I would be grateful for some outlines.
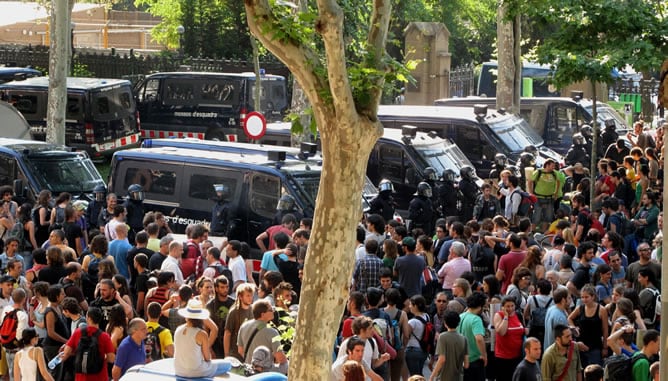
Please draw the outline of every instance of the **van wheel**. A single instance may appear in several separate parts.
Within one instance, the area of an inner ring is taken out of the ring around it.
[[[216,130],[209,130],[205,135],[205,139],[207,140],[222,141],[226,141],[225,132],[219,129],[214,129]]]

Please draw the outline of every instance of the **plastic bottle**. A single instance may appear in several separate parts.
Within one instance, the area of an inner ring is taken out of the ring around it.
[[[54,358],[49,361],[48,366],[49,369],[55,369],[62,361],[61,355],[59,352]]]

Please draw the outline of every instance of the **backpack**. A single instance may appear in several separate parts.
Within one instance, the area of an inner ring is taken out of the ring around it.
[[[5,242],[10,238],[16,238],[18,241],[18,251],[21,252],[23,251],[24,243],[24,227],[23,223],[17,220],[14,225],[7,234],[5,238]]]
[[[657,325],[660,312],[661,311],[657,311],[657,306],[660,301],[660,294],[659,290],[649,287],[642,290],[640,294],[651,292],[652,296],[652,300],[643,306],[642,301],[640,305],[641,309],[641,314],[646,325],[648,325],[648,328],[653,328],[656,323]]]
[[[390,343],[392,337],[390,328],[392,328],[388,324],[387,320],[381,317],[373,319],[373,326],[377,333],[385,342]]]
[[[87,326],[80,327],[81,337],[76,349],[75,360],[75,373],[80,374],[96,374],[101,372],[103,368],[103,362],[106,361],[101,355],[99,347],[99,337],[102,331],[98,328],[93,335],[88,335]]]
[[[516,192],[521,196],[521,201],[516,214],[517,216],[524,217],[529,216],[534,207],[538,200],[536,196],[524,191],[520,190]]]
[[[626,381],[633,380],[633,366],[635,362],[641,359],[648,359],[644,354],[641,353],[630,357],[623,354],[615,355],[608,357],[604,362],[604,374],[603,381]]]
[[[391,338],[390,342],[393,348],[398,351],[402,349],[403,345],[401,332],[401,328],[399,320],[401,316],[401,310],[397,310],[394,317],[391,320]]]
[[[160,343],[159,334],[165,330],[165,328],[161,326],[156,327],[158,328],[149,328],[148,333],[145,339],[145,346],[146,350],[147,362],[159,360],[163,358],[162,351],[163,353]]]
[[[602,235],[600,236],[604,236],[606,232],[605,229],[599,220],[593,217],[593,214],[587,209],[585,208],[580,211],[583,213],[587,216],[589,222],[589,226],[583,232],[583,238],[591,228],[595,229]]]
[[[418,341],[422,350],[428,354],[434,354],[435,346],[435,328],[428,316],[426,320],[419,316],[415,316],[415,318],[422,323],[424,327],[422,337],[418,338],[415,333],[411,333]]]
[[[230,285],[234,285],[234,281],[232,273],[230,269],[226,266],[219,262],[216,262],[215,264],[207,266],[213,268],[216,272],[216,277],[223,275],[227,278]]]
[[[18,348],[18,341],[16,336],[18,323],[17,314],[18,308],[6,313],[2,323],[0,326],[0,344],[7,349],[12,350]]]
[[[552,303],[554,299],[550,298],[544,306],[540,306],[536,297],[532,296],[530,300],[536,308],[532,309],[531,314],[531,321],[530,328],[528,336],[538,338],[541,342],[544,340],[545,326],[545,319],[548,308]]]

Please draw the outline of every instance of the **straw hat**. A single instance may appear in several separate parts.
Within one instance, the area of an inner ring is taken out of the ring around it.
[[[209,311],[205,308],[203,306],[201,302],[192,298],[188,303],[186,307],[178,310],[178,314],[185,318],[203,320],[209,318]]]

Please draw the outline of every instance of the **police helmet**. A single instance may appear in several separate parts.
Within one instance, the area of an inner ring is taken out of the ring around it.
[[[218,197],[223,198],[229,197],[230,190],[228,186],[224,184],[214,184],[213,186],[216,193]]]
[[[285,194],[283,195],[282,195],[278,202],[277,207],[276,206],[277,211],[290,211],[294,208],[295,202],[294,198],[291,195]]]
[[[472,180],[476,175],[475,169],[468,165],[466,165],[460,168],[460,175],[462,179]]]
[[[107,191],[107,189],[105,185],[97,185],[93,190],[94,196],[96,201],[101,202],[105,200],[105,196]]]
[[[144,200],[144,193],[143,188],[141,185],[137,184],[132,184],[127,188],[128,195],[131,200],[142,201]]]
[[[436,170],[432,167],[426,167],[424,171],[424,178],[427,180],[434,181],[438,180],[438,176]]]
[[[616,130],[616,125],[614,119],[607,119],[605,122],[605,130],[609,132],[617,131]]]
[[[497,153],[494,159],[495,165],[500,166],[505,166],[507,163],[507,158],[505,154],[501,153]]]
[[[523,152],[520,156],[520,166],[523,167],[535,167],[536,163],[536,160],[534,154],[527,152]]]
[[[426,182],[420,182],[417,187],[417,191],[415,195],[422,196],[429,198],[432,197],[432,190],[430,185]]]
[[[586,124],[580,128],[580,132],[585,139],[592,139],[593,135],[593,130],[591,126]]]
[[[577,133],[573,135],[573,139],[572,140],[574,145],[579,145],[581,146],[586,144],[585,138],[584,138],[582,134],[578,133]]]
[[[521,175],[520,171],[518,167],[514,165],[509,165],[511,166],[506,167],[506,171],[507,170],[514,176],[519,178]]]
[[[447,170],[444,170],[442,175],[443,181],[450,182],[454,182],[456,177],[456,173],[454,170],[450,169],[445,169]]]
[[[392,183],[390,180],[384,179],[379,183],[378,190],[379,192],[390,191],[390,192],[394,192],[394,188]]]

